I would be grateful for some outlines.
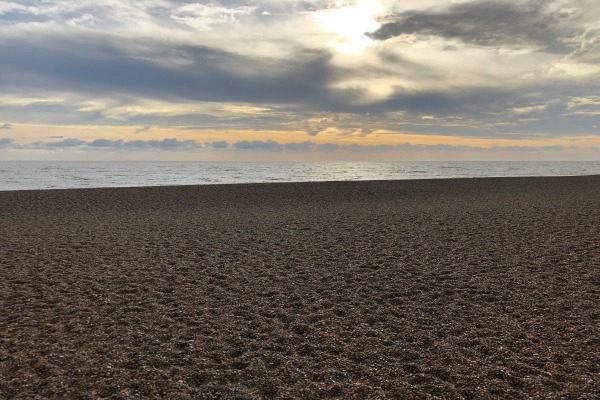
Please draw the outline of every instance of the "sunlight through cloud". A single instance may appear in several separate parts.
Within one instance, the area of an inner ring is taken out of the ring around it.
[[[333,33],[337,36],[337,40],[330,43],[335,49],[344,54],[359,54],[366,48],[372,44],[373,40],[365,35],[365,33],[375,31],[381,26],[376,20],[377,15],[382,12],[382,7],[378,0],[359,0],[354,4],[348,5],[347,1],[339,1],[335,2],[334,6],[324,11],[317,12],[314,17],[321,25],[326,30]]]

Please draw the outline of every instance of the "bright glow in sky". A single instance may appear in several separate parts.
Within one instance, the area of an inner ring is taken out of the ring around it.
[[[443,159],[600,160],[600,7],[588,0],[457,0],[216,0],[209,2],[189,0],[101,0],[90,2],[47,0],[9,0],[0,3],[0,159],[97,159],[298,160],[327,159],[394,160]]]
[[[377,30],[380,26],[376,19],[377,15],[382,11],[382,7],[378,1],[370,0],[360,0],[356,4],[346,5],[342,1],[340,6],[332,8],[328,10],[316,13],[315,18],[326,30],[332,32],[337,35],[336,41],[330,42],[335,49],[345,54],[360,54],[365,48],[375,42],[365,34]]]

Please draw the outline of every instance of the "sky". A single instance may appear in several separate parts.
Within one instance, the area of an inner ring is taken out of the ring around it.
[[[600,6],[597,0],[514,0],[510,1],[452,0],[245,1],[223,0],[197,2],[184,0],[5,0],[0,2],[0,160],[207,160],[212,161],[411,160],[600,160]]]

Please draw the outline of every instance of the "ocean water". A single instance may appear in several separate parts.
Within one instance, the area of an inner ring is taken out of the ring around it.
[[[0,191],[15,190],[150,186],[216,184],[281,182],[336,181],[383,180],[490,177],[544,176],[568,176],[600,174],[600,162],[324,162],[302,163],[264,163],[178,162],[68,162],[0,161]]]

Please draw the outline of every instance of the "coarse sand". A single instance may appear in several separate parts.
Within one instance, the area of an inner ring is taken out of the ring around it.
[[[580,177],[455,179],[441,180],[263,184],[0,192],[0,399],[259,399],[263,398],[416,399],[600,399],[600,176]]]

